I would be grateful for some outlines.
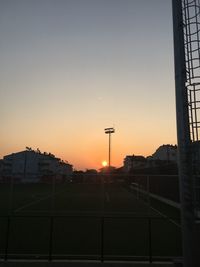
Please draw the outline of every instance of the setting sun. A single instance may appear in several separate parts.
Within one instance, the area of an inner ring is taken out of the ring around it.
[[[107,161],[102,161],[102,166],[105,167],[108,165]]]

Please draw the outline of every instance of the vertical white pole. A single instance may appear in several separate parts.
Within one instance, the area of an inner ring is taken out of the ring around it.
[[[198,256],[195,251],[199,245],[195,244],[195,224],[193,196],[192,167],[191,143],[190,136],[189,120],[188,107],[188,102],[187,89],[185,84],[186,80],[186,75],[185,56],[183,24],[182,11],[182,0],[172,0],[173,12],[174,40],[174,49],[175,71],[176,97],[176,105],[177,127],[178,150],[179,178],[180,195],[181,203],[181,212],[182,234],[183,256],[184,267],[195,267],[200,266],[198,263]]]

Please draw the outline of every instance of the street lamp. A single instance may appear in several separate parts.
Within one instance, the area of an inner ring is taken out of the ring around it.
[[[105,134],[109,134],[109,165],[108,163],[110,169],[111,163],[111,134],[115,132],[115,129],[113,128],[105,128],[104,131],[105,129]]]

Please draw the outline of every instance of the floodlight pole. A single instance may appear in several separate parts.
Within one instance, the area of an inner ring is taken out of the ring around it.
[[[105,129],[105,133],[109,135],[109,151],[108,152],[109,164],[108,165],[110,169],[111,163],[111,134],[115,132],[115,129],[113,128],[105,128],[104,131]]]
[[[109,157],[108,155],[109,159],[109,168],[110,166],[110,157],[111,149],[110,151],[111,141],[111,133],[109,133]]]
[[[174,38],[174,47],[175,69],[176,98],[176,106],[177,128],[178,149],[179,179],[181,210],[182,237],[183,253],[183,267],[198,267],[199,258],[196,252],[198,246],[195,242],[195,223],[194,208],[193,195],[192,172],[192,167],[191,144],[189,123],[188,104],[187,106],[188,100],[186,84],[186,75],[185,54],[184,41],[182,5],[182,0],[172,0],[173,14]]]

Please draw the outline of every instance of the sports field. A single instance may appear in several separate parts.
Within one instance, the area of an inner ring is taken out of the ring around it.
[[[15,258],[45,258],[100,259],[147,259],[172,258],[181,256],[181,247],[179,217],[179,212],[178,210],[156,200],[144,198],[144,194],[137,190],[133,191],[122,183],[100,183],[94,184],[90,183],[42,184],[18,184],[13,185],[9,184],[1,184],[0,191],[1,200],[0,205],[2,217],[0,223],[0,252],[2,257]]]

